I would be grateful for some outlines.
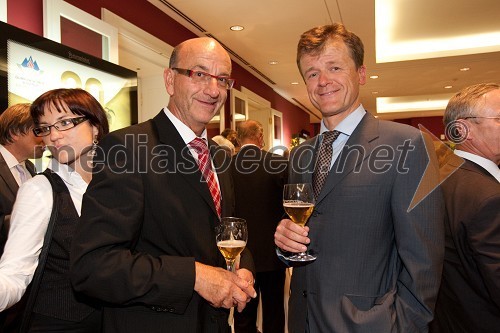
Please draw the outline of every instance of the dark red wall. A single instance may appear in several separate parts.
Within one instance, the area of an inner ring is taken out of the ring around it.
[[[101,7],[107,9],[167,43],[174,46],[187,39],[196,37],[192,32],[185,28],[146,0],[90,0],[86,1],[76,0],[65,0],[70,4],[99,18],[101,17]],[[271,107],[283,113],[284,131],[284,144],[288,146],[290,142],[292,134],[299,132],[303,129],[309,130],[309,115],[273,91],[273,89],[262,82],[239,65],[233,62],[233,77],[237,79],[236,88],[244,86],[271,102]],[[43,35],[43,0],[8,0],[8,23],[37,34]],[[85,43],[68,41],[65,44],[91,54],[96,53],[88,49],[89,45],[96,45],[89,35],[89,41]],[[226,119],[229,119],[229,103],[226,103]]]
[[[397,119],[393,121],[403,123],[414,127],[419,128],[419,124],[423,126],[438,138],[444,133],[444,125],[441,117],[436,116],[434,117],[423,117],[413,118]]]

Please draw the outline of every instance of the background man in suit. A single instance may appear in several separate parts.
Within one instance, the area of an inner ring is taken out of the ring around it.
[[[204,37],[188,40],[178,45],[171,54],[170,67],[164,70],[164,82],[170,98],[169,105],[154,118],[144,123],[111,133],[101,141],[101,148],[94,160],[94,175],[83,200],[81,217],[73,242],[71,264],[72,282],[75,289],[106,302],[103,317],[104,332],[229,332],[228,309],[234,306],[241,312],[249,299],[256,296],[253,286],[253,262],[247,252],[243,252],[241,266],[234,274],[224,269],[225,262],[216,245],[214,228],[220,222],[220,216],[231,216],[234,212],[233,186],[229,171],[229,157],[215,142],[207,140],[211,152],[207,151],[206,125],[224,103],[234,81],[230,78],[232,62],[223,47],[213,39]],[[200,171],[198,165],[203,166],[204,175]]]
[[[9,218],[18,188],[26,180],[32,177],[35,173],[35,169],[32,163],[27,159],[40,158],[43,153],[43,144],[41,138],[36,137],[32,132],[33,124],[29,110],[30,104],[21,103],[10,107],[0,114],[0,224],[0,256],[2,254],[8,232]]]
[[[33,125],[33,121],[30,115],[30,105],[26,103],[21,103],[13,105],[0,114],[0,257],[2,254],[6,241],[10,224],[10,216],[19,186],[25,181],[30,178],[35,174],[35,170],[34,165],[27,159],[40,158],[43,153],[43,143],[42,138],[36,137],[32,131]],[[0,313],[0,332],[15,332],[20,324],[20,320],[25,300],[23,300],[10,309]]]
[[[282,220],[276,230],[275,244],[284,251],[299,252],[308,249],[318,255],[316,260],[304,266],[294,268],[292,277],[288,328],[290,333],[319,332],[425,332],[433,316],[433,309],[439,285],[444,252],[443,209],[442,195],[439,190],[433,191],[416,205],[412,200],[420,185],[438,185],[437,164],[430,164],[423,136],[414,128],[397,123],[378,120],[364,110],[359,98],[359,86],[366,82],[366,69],[363,63],[363,45],[361,39],[338,23],[311,29],[301,36],[298,46],[297,62],[312,102],[322,112],[321,134],[293,150],[291,154],[289,183],[314,183],[316,197],[315,208],[305,228],[296,225],[289,219]],[[435,172],[426,177],[436,183],[420,184],[427,164]],[[325,172],[327,176],[323,186],[318,181]],[[331,158],[324,159],[325,152],[330,152]]]
[[[262,303],[263,331],[267,333],[284,333],[284,299],[285,265],[275,256],[274,234],[277,224],[285,214],[282,203],[283,186],[286,181],[286,177],[288,160],[281,156],[262,150],[264,146],[263,129],[259,122],[252,120],[240,122],[237,132],[241,148],[231,164],[235,188],[236,216],[246,219],[249,233],[247,247],[252,253],[257,273],[255,285],[256,291],[261,293]],[[259,297],[251,300],[245,309],[240,313],[235,313],[235,333],[255,333]]]
[[[442,280],[436,307],[436,316],[431,326],[431,332],[499,332],[500,322],[500,172],[498,166],[500,162],[500,84],[479,84],[465,88],[450,99],[444,115],[444,120],[450,140],[456,143],[455,155],[463,159],[450,159],[449,163],[457,169],[442,185],[447,213],[445,221],[446,248]]]

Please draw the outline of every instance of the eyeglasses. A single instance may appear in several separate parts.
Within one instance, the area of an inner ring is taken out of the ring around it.
[[[464,119],[496,119],[494,120],[500,121],[500,116],[472,116],[468,117],[461,118]]]
[[[39,137],[48,136],[51,132],[51,128],[53,127],[60,131],[66,131],[70,129],[87,120],[87,117],[81,116],[82,117],[69,118],[60,120],[51,125],[46,125],[40,126],[33,128],[33,132],[35,136]]]
[[[177,68],[171,68],[176,71],[180,74],[185,75],[191,78],[194,82],[199,83],[205,83],[205,84],[209,83],[212,78],[215,78],[219,87],[225,89],[230,89],[234,86],[235,79],[229,78],[230,77],[212,75],[208,73],[201,71],[196,71],[187,69]]]

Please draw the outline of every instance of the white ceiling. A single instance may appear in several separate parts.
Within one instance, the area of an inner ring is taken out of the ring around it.
[[[365,63],[368,75],[378,75],[379,79],[370,79],[361,90],[361,100],[366,109],[382,118],[390,119],[441,115],[448,98],[463,87],[480,82],[500,82],[500,0],[494,0],[306,0],[198,0],[194,1],[178,0],[147,0],[199,36],[208,35],[217,38],[230,52],[233,60],[244,67],[284,97],[311,114],[311,122],[319,122],[321,115],[310,103],[295,61],[297,41],[303,32],[315,26],[337,22],[341,22],[363,39],[365,47]],[[391,113],[382,113],[382,104],[377,105],[377,98],[393,104]],[[438,106],[420,106],[422,101],[440,101]],[[234,32],[228,28],[233,25],[245,26],[244,31]],[[376,62],[383,57],[389,62]],[[270,65],[269,61],[277,61],[278,65]],[[468,72],[459,70],[468,66]],[[403,104],[409,102],[410,108]],[[452,85],[451,89],[443,88]]]

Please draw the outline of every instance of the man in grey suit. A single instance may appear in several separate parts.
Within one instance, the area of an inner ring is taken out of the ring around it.
[[[498,166],[500,162],[500,85],[491,83],[474,85],[463,89],[450,99],[444,115],[444,119],[449,139],[456,143],[454,154],[450,156],[448,164],[457,169],[443,184],[446,209],[445,232],[445,256],[442,280],[437,302],[435,319],[431,325],[431,332],[477,332],[488,333],[499,332],[500,328],[500,174]]]
[[[366,81],[366,69],[363,63],[364,50],[361,40],[340,23],[311,29],[301,36],[298,46],[297,63],[306,85],[310,100],[322,112],[321,134],[293,150],[290,157],[289,183],[313,183],[315,190],[315,207],[306,227],[301,227],[284,218],[277,227],[275,239],[279,255],[287,260],[287,252],[311,251],[317,256],[317,260],[294,267],[292,277],[288,327],[290,333],[349,332],[399,332],[403,333],[426,332],[433,317],[433,311],[440,280],[444,252],[443,207],[442,195],[438,187],[437,163],[434,152],[427,153],[425,137],[416,129],[405,125],[379,120],[366,112],[360,102],[359,89]],[[326,175],[323,186],[319,181]]]
[[[30,113],[30,104],[24,103],[9,106],[0,116],[0,256],[2,255],[7,238],[10,221],[10,216],[19,186],[27,179],[32,177],[35,173],[35,169],[33,164],[28,159],[41,157],[43,153],[43,143],[42,139],[35,136],[32,131],[33,123]],[[10,332],[17,332],[19,327],[25,300],[23,300],[7,311],[0,313],[0,331],[5,333]]]

